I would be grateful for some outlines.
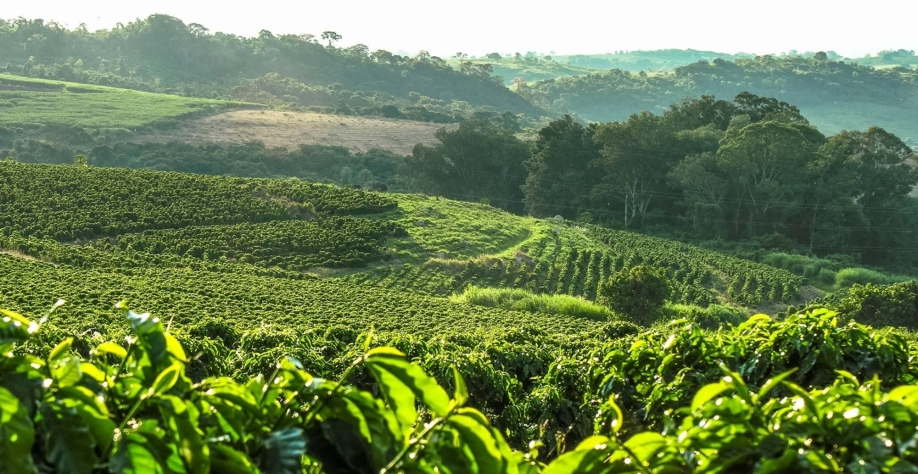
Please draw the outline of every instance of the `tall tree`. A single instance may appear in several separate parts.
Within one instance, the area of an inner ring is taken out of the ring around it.
[[[440,129],[436,134],[440,144],[430,146],[417,144],[405,161],[405,172],[413,178],[417,188],[432,193],[462,200],[474,200],[487,199],[493,204],[513,212],[522,212],[523,185],[526,178],[526,170],[524,164],[530,157],[529,145],[516,137],[509,131],[481,121],[462,122],[457,130]]]
[[[574,121],[572,117],[565,116],[540,130],[534,146],[533,157],[525,163],[529,174],[523,187],[526,210],[531,214],[537,216],[561,215],[570,218],[578,217],[581,207],[587,205],[586,198],[589,191],[589,186],[595,182],[587,172],[589,164],[599,157],[599,148],[594,140],[595,126],[585,127]]]

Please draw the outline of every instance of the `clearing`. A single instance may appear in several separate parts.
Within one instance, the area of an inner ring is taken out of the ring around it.
[[[91,85],[36,79],[0,74],[0,124],[20,125],[29,124],[63,124],[91,128],[119,128],[132,129],[164,120],[174,119],[236,107],[252,107],[256,105],[205,99],[192,98]]]
[[[220,142],[241,143],[259,140],[269,147],[295,148],[302,144],[337,145],[356,151],[366,151],[373,148],[381,148],[401,154],[409,154],[416,143],[431,144],[437,143],[434,133],[442,127],[456,127],[454,125],[391,119],[265,110],[234,110],[196,119],[184,121],[174,129],[151,132],[132,138],[132,141],[145,142],[174,140],[191,143],[216,143]]]

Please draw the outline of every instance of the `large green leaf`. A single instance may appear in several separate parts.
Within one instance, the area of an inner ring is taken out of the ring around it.
[[[167,354],[167,340],[165,336],[165,329],[158,317],[152,316],[148,313],[139,314],[129,310],[125,314],[130,324],[132,331],[138,338],[142,345],[147,351],[150,361],[156,364],[162,360]]]
[[[418,365],[408,362],[404,355],[391,349],[373,349],[367,354],[366,365],[376,379],[381,391],[395,414],[404,432],[410,431],[417,418],[415,399],[419,399],[435,416],[444,417],[449,410],[450,402],[449,397],[443,388],[431,377],[426,374]]]
[[[210,467],[209,454],[209,448],[203,438],[203,434],[197,426],[198,418],[195,407],[174,396],[166,395],[161,397],[159,405],[164,424],[171,440],[188,471],[192,473],[199,472],[208,472]]]
[[[19,314],[5,309],[0,309],[0,348],[3,352],[7,352],[11,344],[17,342],[25,341],[38,329],[38,325]]]
[[[166,472],[155,454],[149,450],[145,437],[132,433],[125,433],[117,444],[111,458],[110,462],[109,471],[113,473],[134,474],[158,474]]]
[[[259,474],[259,470],[245,454],[223,444],[211,444],[211,473],[216,474]]]
[[[67,356],[53,361],[53,365],[51,369],[52,378],[58,387],[63,388],[72,386],[78,383],[82,378],[81,360],[75,356]]]
[[[471,453],[478,473],[492,473],[504,472],[504,462],[500,448],[487,425],[481,423],[481,418],[460,413],[450,416],[447,421],[448,425],[459,433],[461,441],[466,445]]]
[[[46,454],[48,461],[60,471],[70,474],[90,474],[99,460],[94,452],[95,444],[89,428],[74,408],[69,408],[56,403],[44,403],[41,412],[43,425],[46,436]]]
[[[0,461],[0,474],[24,474],[37,472],[32,459],[31,452],[35,437],[34,427],[26,409],[10,391],[0,386]]]

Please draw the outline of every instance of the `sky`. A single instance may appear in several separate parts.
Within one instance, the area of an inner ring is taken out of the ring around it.
[[[363,43],[372,48],[413,54],[422,49],[443,57],[462,52],[472,55],[534,51],[538,53],[587,54],[672,48],[706,50],[729,53],[777,54],[790,51],[834,51],[851,58],[889,49],[918,50],[918,0],[655,0],[525,1],[469,0],[446,2],[431,0],[297,0],[262,0],[246,2],[187,0],[0,0],[0,18],[26,17],[57,21],[72,28],[84,22],[90,29],[108,28],[156,13],[170,14],[188,23],[200,23],[211,30],[253,37],[264,28],[276,34],[318,34],[329,29],[344,36],[339,46]]]

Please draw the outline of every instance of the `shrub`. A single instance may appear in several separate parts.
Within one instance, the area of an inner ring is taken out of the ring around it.
[[[519,311],[536,312],[571,316],[595,320],[605,320],[614,318],[614,313],[604,306],[595,304],[581,298],[567,295],[556,295],[536,294],[520,289],[498,288],[482,288],[470,284],[463,293],[451,296],[450,300],[457,303],[466,303],[481,306]]]
[[[885,286],[854,284],[839,300],[834,307],[844,319],[877,326],[897,326],[918,329],[918,282],[914,280]]]
[[[712,304],[705,308],[693,305],[669,304],[663,310],[669,320],[686,319],[698,325],[702,328],[708,330],[715,330],[723,328],[736,326],[748,319],[748,315],[745,310],[728,306],[716,304]]]
[[[836,273],[836,285],[840,288],[846,288],[856,284],[864,285],[868,284],[881,285],[887,285],[905,280],[907,277],[889,275],[875,271],[863,268],[844,268]]]
[[[646,325],[658,318],[661,309],[670,296],[671,292],[671,286],[663,271],[639,265],[617,273],[601,284],[597,294],[597,301],[607,306],[615,312],[627,316],[637,323]]]

